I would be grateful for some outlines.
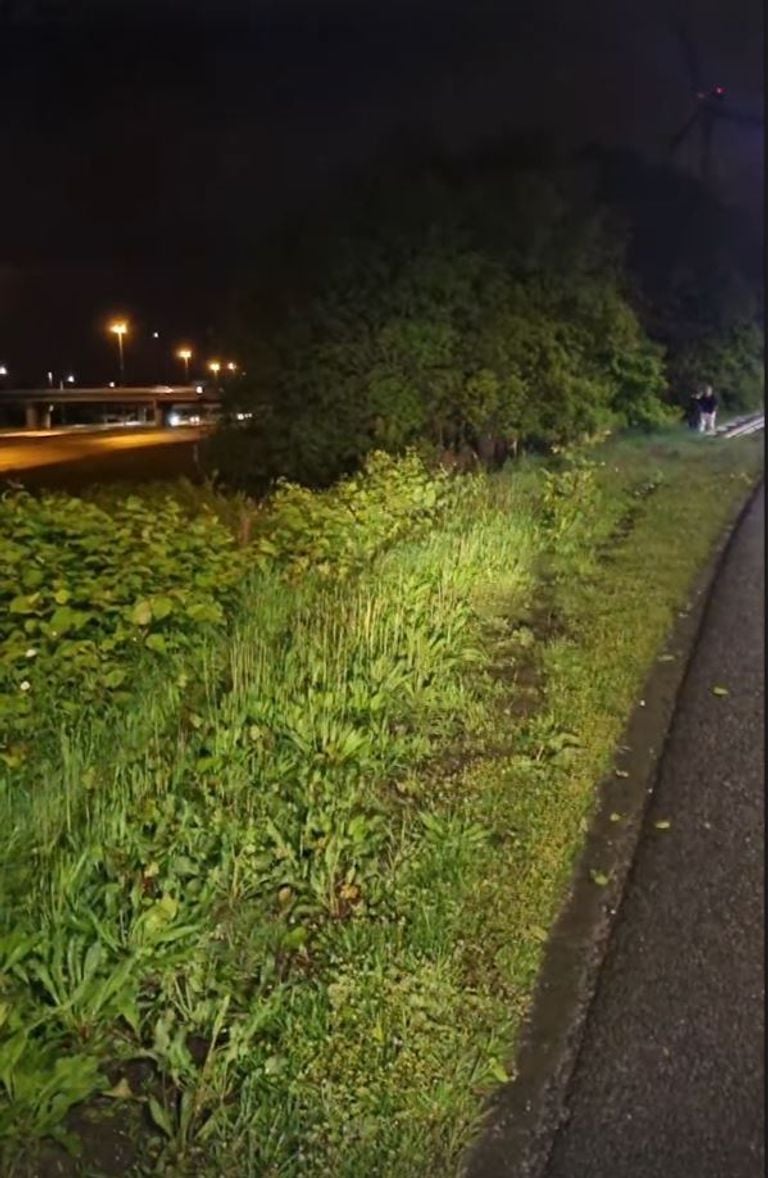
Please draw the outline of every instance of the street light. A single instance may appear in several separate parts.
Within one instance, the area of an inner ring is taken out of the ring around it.
[[[208,367],[213,373],[215,379],[218,379],[218,375],[221,369],[221,365],[218,361],[214,361],[209,363]]]
[[[120,379],[121,386],[124,383],[124,361],[123,338],[128,333],[128,324],[124,321],[116,321],[109,325],[109,330],[117,336],[119,349]]]
[[[66,378],[66,383],[70,384],[74,384],[75,382],[75,377],[73,374],[69,374]]]
[[[237,364],[233,362],[229,362],[226,366],[229,372],[233,375],[237,370]]]
[[[185,370],[185,382],[189,383],[189,363],[192,356],[192,352],[191,349],[185,347],[178,350],[177,357],[183,361]]]

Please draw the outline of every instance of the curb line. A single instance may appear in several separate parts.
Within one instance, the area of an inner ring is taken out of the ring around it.
[[[644,684],[642,702],[633,710],[620,745],[628,752],[617,754],[613,764],[629,774],[627,778],[605,777],[600,783],[597,810],[576,863],[566,897],[548,939],[532,1003],[518,1043],[514,1079],[494,1092],[487,1106],[483,1129],[466,1151],[461,1170],[462,1178],[539,1178],[546,1164],[565,1110],[565,1102],[608,943],[627,884],[648,807],[657,782],[671,724],[709,608],[710,594],[740,526],[765,486],[762,474],[718,539],[706,565],[695,578],[688,598],[693,604],[679,618],[665,645],[665,651],[675,656],[673,661],[655,662]],[[606,887],[596,887],[588,872],[597,867],[610,879]],[[612,811],[623,814],[621,823],[610,822]]]

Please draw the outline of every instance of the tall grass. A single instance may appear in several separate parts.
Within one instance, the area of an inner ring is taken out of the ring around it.
[[[496,479],[470,479],[437,515],[426,494],[389,522],[378,491],[362,503],[377,538],[344,541],[344,576],[298,571],[293,559],[257,562],[225,631],[204,632],[198,645],[135,668],[129,707],[114,700],[101,714],[79,715],[7,777],[2,795],[0,1124],[9,1174],[51,1138],[74,1148],[68,1111],[88,1097],[88,1109],[132,1127],[139,1163],[158,1172],[271,1176],[447,1173],[455,1166],[486,1091],[500,1079],[591,798],[591,784],[608,759],[631,697],[698,562],[756,461],[747,439],[738,450],[693,451],[690,461],[666,448],[652,459],[636,442],[605,451],[603,467],[566,462],[558,472],[532,465]],[[669,561],[669,572],[639,594],[632,583],[649,552],[664,561],[704,502],[712,505],[710,532]],[[326,498],[312,518],[337,533],[345,514]],[[539,682],[527,710],[518,711],[526,668]],[[542,607],[560,611],[561,629],[538,631]],[[297,496],[289,492],[282,521],[293,537]]]

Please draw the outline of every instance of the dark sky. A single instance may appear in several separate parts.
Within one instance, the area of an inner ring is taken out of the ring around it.
[[[727,86],[729,103],[762,112],[762,0],[434,0],[265,3],[258,0],[156,0],[150,5],[112,0],[0,0],[0,362],[31,378],[53,366],[107,376],[111,353],[103,338],[103,317],[115,309],[130,312],[144,333],[157,328],[170,343],[185,335],[204,348],[204,330],[214,323],[232,271],[251,247],[267,240],[286,212],[308,208],[332,188],[345,168],[362,166],[394,138],[415,133],[457,150],[505,130],[541,129],[574,146],[593,140],[637,146],[656,159],[666,155],[665,139],[684,121],[691,103],[686,63],[671,26],[670,14],[684,12],[706,81]],[[763,132],[723,126],[714,154],[721,191],[757,222],[762,206]]]

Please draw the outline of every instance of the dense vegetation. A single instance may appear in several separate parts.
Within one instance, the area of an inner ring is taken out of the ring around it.
[[[353,468],[374,448],[397,453],[410,444],[492,463],[523,446],[540,450],[623,425],[653,427],[678,418],[696,386],[709,380],[730,408],[753,406],[762,398],[762,342],[755,299],[735,244],[735,229],[724,212],[698,185],[661,168],[647,177],[639,164],[597,155],[567,166],[522,168],[496,156],[459,163],[446,161],[354,190],[349,209],[307,230],[300,247],[301,265],[284,260],[289,280],[267,282],[239,305],[237,348],[246,361],[247,376],[232,397],[232,409],[251,412],[250,422],[223,432],[213,445],[210,463],[233,481],[256,488],[281,475],[321,484]]]
[[[487,1092],[503,1079],[548,931],[627,713],[697,569],[758,471],[761,445],[753,437],[719,445],[671,427],[693,383],[710,379],[733,407],[755,404],[762,394],[755,307],[734,257],[714,261],[723,226],[675,244],[675,265],[653,265],[642,245],[649,228],[604,159],[553,170],[491,160],[446,164],[352,192],[350,208],[317,225],[238,312],[239,349],[248,373],[231,399],[232,421],[212,440],[208,461],[241,491],[184,485],[94,492],[82,499],[9,490],[0,501],[0,1125],[3,1173],[66,1172],[68,1150],[82,1171],[278,1177],[447,1174],[457,1166]]]
[[[629,231],[626,263],[633,287],[633,300],[648,335],[665,348],[670,395],[681,405],[700,382],[713,383],[727,409],[755,408],[763,399],[763,325],[764,305],[762,244],[744,216],[720,203],[704,185],[668,167],[651,166],[629,152],[604,150],[587,153],[597,173],[597,196],[621,216]]]
[[[365,471],[321,494],[286,484],[262,507],[207,490],[148,489],[135,498],[7,495],[1,506],[18,539],[3,544],[2,586],[9,637],[2,696],[10,736],[0,764],[0,1123],[5,1173],[34,1173],[52,1140],[83,1156],[84,1173],[114,1166],[116,1143],[143,1172],[250,1175],[449,1173],[468,1138],[484,1093],[507,1074],[504,1066],[600,775],[608,765],[628,708],[696,569],[760,462],[755,439],[718,446],[694,437],[619,443],[545,465],[529,460],[498,476],[431,474],[418,457],[371,456]]]

